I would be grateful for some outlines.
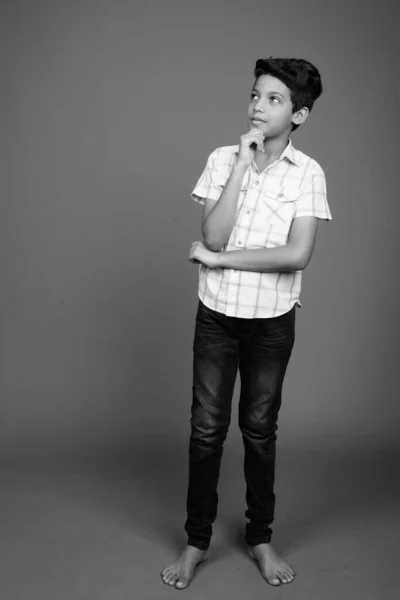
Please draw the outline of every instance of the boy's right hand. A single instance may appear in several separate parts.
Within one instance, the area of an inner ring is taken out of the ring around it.
[[[257,149],[263,152],[264,150],[264,134],[259,129],[255,128],[247,133],[241,136],[241,138],[237,162],[242,164],[248,167],[251,163],[255,155]]]

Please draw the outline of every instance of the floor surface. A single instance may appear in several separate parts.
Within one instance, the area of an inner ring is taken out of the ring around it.
[[[244,487],[240,454],[225,453],[220,485],[220,504],[209,563],[201,567],[187,590],[178,591],[163,584],[159,571],[177,555],[185,542],[183,529],[186,480],[185,455],[167,455],[129,465],[89,465],[4,467],[1,474],[0,600],[153,600],[175,598],[179,593],[190,599],[295,598],[299,600],[376,600],[400,597],[400,554],[397,546],[400,530],[399,482],[397,452],[376,453],[373,449],[353,452],[322,449],[279,450],[276,491],[277,497],[274,544],[299,573],[294,583],[272,589],[261,577],[255,564],[247,556],[242,536],[244,521]]]

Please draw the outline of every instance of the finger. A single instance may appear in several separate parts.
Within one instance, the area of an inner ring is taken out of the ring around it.
[[[246,138],[242,140],[246,146],[250,146],[254,143],[257,147],[260,151],[263,147],[264,141],[264,135],[261,131],[257,130],[258,131],[252,132],[246,137]]]
[[[257,127],[254,127],[247,133],[250,134],[254,133],[263,135],[262,131]]]
[[[261,129],[260,129],[257,127],[251,130],[250,130],[249,134],[251,134],[259,136],[263,139],[264,139],[264,134]]]
[[[265,137],[263,133],[260,130],[260,134],[257,138],[257,145],[258,149],[262,152],[264,152],[264,141]]]
[[[254,136],[263,136],[263,132],[258,128],[254,128],[245,134],[241,136],[243,140],[249,137],[254,138]]]
[[[254,140],[259,138],[259,139],[263,140],[264,139],[264,135],[261,129],[253,129],[246,134],[242,137]]]
[[[255,144],[258,150],[263,152],[264,150],[264,136],[260,137],[261,136],[254,136],[253,138],[249,138],[249,142],[245,144],[249,146],[249,147]]]

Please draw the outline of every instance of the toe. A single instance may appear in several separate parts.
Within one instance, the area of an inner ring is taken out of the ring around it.
[[[166,579],[166,583],[171,586],[173,586],[174,585],[177,578],[177,574],[172,571],[167,575]]]
[[[269,577],[267,580],[269,584],[275,586],[279,586],[280,584],[280,580],[275,576],[271,576],[273,577]]]
[[[176,582],[175,587],[176,587],[180,589],[183,589],[187,587],[188,585],[188,580],[184,579],[185,578],[181,578]]]
[[[294,577],[294,573],[292,569],[289,567],[288,566],[285,570],[285,573],[290,582],[291,581],[292,581]]]
[[[291,571],[287,569],[286,568],[284,572],[282,572],[281,580],[284,582],[282,583],[290,583],[293,579],[294,577]]]
[[[174,570],[171,568],[165,573],[164,577],[169,583],[170,579],[174,576]]]

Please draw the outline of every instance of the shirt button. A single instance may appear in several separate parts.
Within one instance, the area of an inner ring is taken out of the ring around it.
[[[241,240],[237,240],[239,241],[237,242],[239,246],[242,245],[242,241]]]
[[[251,214],[251,210],[247,210],[246,213],[247,215]]]
[[[260,182],[257,180],[255,183],[256,186],[258,186]]]

